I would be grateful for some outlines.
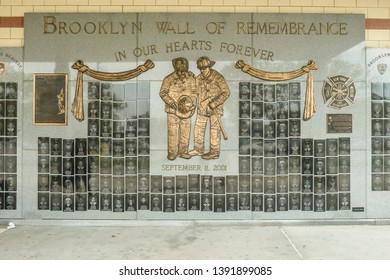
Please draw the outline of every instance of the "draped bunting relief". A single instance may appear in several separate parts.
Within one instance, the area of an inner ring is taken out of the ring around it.
[[[80,121],[84,121],[83,98],[83,73],[93,78],[104,81],[123,81],[127,80],[132,79],[147,71],[155,66],[151,60],[146,60],[144,64],[137,67],[137,68],[126,71],[113,73],[109,72],[102,72],[94,70],[91,70],[88,66],[84,64],[82,60],[77,60],[72,66],[72,68],[78,70],[76,85],[76,90],[74,99],[72,105],[72,112],[76,119]]]
[[[318,66],[313,60],[309,60],[307,64],[299,69],[287,72],[268,72],[258,69],[256,69],[245,63],[241,60],[236,61],[236,68],[240,69],[244,72],[249,74],[254,77],[264,80],[271,81],[284,81],[293,79],[303,75],[303,74],[307,73],[307,80],[306,89],[305,104],[303,116],[303,120],[306,121],[310,119],[314,115],[315,109],[314,91],[313,86],[313,81],[312,70],[318,70]]]

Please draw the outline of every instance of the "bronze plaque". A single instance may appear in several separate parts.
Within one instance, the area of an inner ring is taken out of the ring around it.
[[[33,114],[33,125],[67,125],[67,114],[68,74],[34,74],[34,91]]]
[[[327,133],[352,133],[352,114],[327,114]]]

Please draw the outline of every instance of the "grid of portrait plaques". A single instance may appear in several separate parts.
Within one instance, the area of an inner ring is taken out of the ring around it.
[[[150,108],[149,83],[128,83],[124,84],[92,82],[88,82],[88,102],[87,106],[88,122],[87,138],[65,139],[59,138],[39,137],[38,142],[38,209],[42,210],[61,211],[68,212],[94,210],[118,212],[142,210],[149,207],[150,153]]]
[[[17,190],[18,186],[17,181],[17,109],[18,87],[18,83],[14,82],[0,82],[0,210],[15,210],[17,207]]]
[[[372,83],[371,86],[371,153],[372,191],[390,191],[390,83]]]
[[[252,209],[267,212],[296,210],[322,212],[327,211],[350,210],[350,138],[311,139],[301,138],[301,88],[299,82],[281,83],[260,83],[240,82],[239,88],[239,197],[251,191],[251,197]]]

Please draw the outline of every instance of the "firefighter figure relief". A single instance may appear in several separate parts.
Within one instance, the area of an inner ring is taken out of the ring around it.
[[[173,60],[173,64],[175,71],[164,79],[160,91],[160,95],[165,104],[165,110],[168,115],[168,159],[173,160],[177,157],[188,159],[194,156],[200,156],[206,160],[219,158],[220,153],[221,133],[226,141],[227,135],[221,123],[221,118],[223,115],[223,106],[230,94],[228,86],[223,76],[212,68],[215,62],[206,57],[200,57],[197,61],[197,67],[201,73],[196,78],[188,70],[188,61],[184,58],[177,58]],[[191,117],[195,111],[197,108],[197,113],[194,130],[194,148],[188,152],[189,139],[191,128]],[[205,151],[205,137],[207,122],[210,121],[210,151]]]

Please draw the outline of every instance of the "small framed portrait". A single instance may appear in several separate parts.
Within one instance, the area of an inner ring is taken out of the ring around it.
[[[150,184],[149,179],[150,181],[149,175],[141,174],[139,174],[138,177],[138,191],[141,192],[148,192],[150,188]]]
[[[372,136],[383,136],[383,120],[379,119],[380,120],[375,119],[373,120],[372,121]]]
[[[226,178],[227,187],[226,190],[227,193],[237,193],[238,187],[238,180],[237,176],[233,175],[227,175]]]
[[[17,171],[17,157],[15,156],[6,156],[4,159],[5,168],[5,172],[8,173],[16,173]]]
[[[276,181],[277,187],[277,193],[287,193],[288,191],[288,176],[277,176],[277,183]]]
[[[314,212],[324,212],[325,210],[325,202],[326,200],[325,195],[314,195]]]
[[[113,128],[113,124],[112,120],[101,120],[100,123],[100,136],[103,137],[110,137],[112,136]]]
[[[301,194],[299,193],[290,193],[289,196],[289,210],[300,210],[301,208]]]
[[[276,141],[274,140],[264,140],[264,156],[267,157],[275,157],[276,153]]]
[[[18,84],[15,82],[9,82],[7,83],[6,84],[6,90],[5,88],[6,99],[17,99],[18,97]]]
[[[138,210],[149,210],[150,204],[150,194],[148,193],[138,193]]]
[[[137,120],[128,120],[126,124],[126,136],[129,137],[136,137],[138,133],[137,132]]]
[[[276,173],[276,159],[274,158],[265,158],[264,161],[264,175],[275,175]]]
[[[338,154],[338,139],[326,139],[326,155],[329,156],[337,156]]]
[[[327,194],[326,197],[326,210],[329,211],[337,211],[338,209],[338,194]]]
[[[136,193],[137,191],[137,177],[136,175],[132,175],[130,176],[126,176],[125,179],[126,189],[126,193]]]
[[[327,157],[326,160],[327,174],[337,174],[338,172],[338,158],[336,157]]]
[[[288,195],[286,194],[277,194],[277,211],[288,211]]]
[[[136,211],[137,209],[137,194],[126,194],[125,197],[126,201],[125,206],[126,211]]]
[[[112,104],[113,103],[109,102],[104,101],[106,102],[101,102],[101,119],[112,119]]]
[[[213,202],[212,195],[210,194],[201,194],[201,211],[208,212],[213,211]]]
[[[51,211],[62,211],[62,195],[60,194],[51,194],[50,201],[51,201],[50,208]]]
[[[276,118],[276,107],[275,103],[264,103],[264,119],[267,120],[275,120]]]
[[[173,176],[167,176],[163,178],[163,190],[164,194],[174,194],[175,188],[175,177]]]
[[[138,154],[141,155],[149,155],[150,153],[150,138],[148,137],[142,137],[138,138]]]
[[[49,175],[47,174],[38,174],[38,191],[49,191]]]
[[[262,119],[263,117],[263,103],[261,102],[252,102],[252,118],[255,119]]]
[[[219,213],[221,213],[225,212],[225,195],[214,195],[214,212]]]
[[[141,173],[149,173],[150,169],[150,157],[148,156],[139,156],[138,159],[138,172]]]
[[[73,212],[74,210],[74,195],[64,195],[63,198],[63,211],[66,212]]]
[[[180,194],[187,193],[187,176],[185,175],[177,175],[176,178],[176,193],[182,193]]]
[[[274,121],[265,121],[264,124],[264,138],[273,139],[275,139],[276,133],[276,122]]]
[[[314,174],[317,175],[325,175],[326,173],[326,169],[325,158],[316,158],[318,157],[314,158]]]
[[[213,193],[213,189],[212,182],[213,184],[212,176],[206,175],[202,175],[201,178],[201,192],[204,193]]]
[[[252,155],[255,156],[262,156],[264,153],[264,144],[262,139],[253,139],[252,142],[251,146],[252,150]]]
[[[136,156],[137,154],[137,139],[135,138],[131,138],[133,139],[126,139],[125,142],[125,155],[128,156]]]
[[[263,101],[263,84],[261,83],[252,83],[252,101]]]
[[[277,156],[287,156],[289,151],[288,152],[289,146],[289,144],[288,139],[277,139]]]
[[[339,159],[339,173],[350,173],[350,157],[348,156],[340,156]]]
[[[298,138],[291,138],[289,142],[289,155],[296,156],[302,155],[301,154],[300,139]]]
[[[9,118],[16,118],[17,116],[17,102],[15,101],[7,101],[6,104],[6,109],[5,116]]]
[[[250,192],[250,175],[239,175],[239,191],[242,192]]]
[[[51,155],[56,156],[62,155],[62,140],[59,138],[51,138],[50,141],[51,146],[50,144]]]
[[[341,174],[339,177],[339,190],[342,192],[350,191],[350,174]]]
[[[252,210],[253,211],[263,211],[263,195],[261,194],[251,194]]]
[[[301,190],[300,179],[300,175],[289,175],[289,191],[292,192],[300,192]]]
[[[302,175],[302,192],[306,193],[310,193],[313,192],[313,176]]]
[[[113,158],[112,161],[112,169],[113,175],[124,175],[124,167],[125,163],[124,162],[124,158]]]
[[[250,136],[251,134],[251,129],[250,131],[251,126],[250,124],[250,120],[246,119],[240,119],[239,122],[239,136]]]
[[[248,156],[240,156],[239,159],[239,173],[249,173],[251,172],[250,165],[250,157]]]
[[[263,177],[258,175],[254,175],[253,177],[252,175],[252,181],[251,192],[254,193],[262,193],[263,191]]]
[[[148,119],[140,119],[138,122],[138,136],[150,136],[150,132],[149,128],[150,124],[150,120]]]
[[[277,105],[277,119],[281,119],[285,120],[287,119],[289,115],[288,113],[289,109],[288,102],[278,102]]]
[[[313,194],[302,194],[302,210],[305,211],[313,211]]]
[[[298,82],[291,82],[289,83],[289,87],[290,99],[293,100],[300,100],[301,98],[301,92],[300,83]]]
[[[375,101],[371,102],[371,117],[374,118],[382,118],[383,116],[383,102],[381,101]]]
[[[318,139],[314,140],[314,155],[317,157],[325,157],[325,140],[316,140]]]
[[[383,138],[381,137],[373,137],[371,141],[372,141],[372,154],[383,154]]]
[[[38,156],[38,173],[49,173],[49,169],[50,161],[49,156]]]
[[[243,211],[247,211],[251,210],[251,206],[250,193],[239,193],[239,210]]]
[[[88,136],[99,136],[100,132],[100,124],[99,120],[95,119],[88,119]]]
[[[264,177],[264,193],[272,194],[276,193],[276,190],[275,177]]]
[[[240,137],[239,140],[239,155],[250,155],[251,151],[251,141],[250,137]]]
[[[263,121],[261,120],[252,120],[252,137],[255,138],[259,138],[263,137]],[[268,133],[268,128],[266,125],[266,127]],[[269,133],[265,134],[268,135],[268,134]],[[270,138],[272,138],[271,136]]]
[[[101,194],[100,197],[100,210],[103,211],[112,211],[112,195],[110,194]]]
[[[84,138],[76,138],[75,147],[75,154],[78,156],[85,156],[87,155],[86,148],[87,147],[86,143],[86,139]]]
[[[225,194],[226,190],[225,179],[225,177],[219,176],[215,176],[214,179],[214,194]]]
[[[264,198],[264,212],[275,212],[276,210],[276,196],[274,195],[265,195]]]
[[[49,208],[49,193],[39,193],[38,196],[38,210],[48,210]],[[0,205],[0,209],[2,209],[1,207]],[[1,196],[0,198],[1,200]]]
[[[124,155],[124,141],[123,139],[119,140],[115,139],[112,143],[113,143],[113,156],[116,157],[123,157]]]
[[[236,194],[227,194],[226,197],[226,211],[237,211],[238,209],[238,195]]]
[[[112,100],[112,85],[109,83],[102,83],[101,86],[101,99],[104,100]]]
[[[339,155],[350,155],[350,138],[339,138]]]
[[[280,83],[276,84],[276,101],[287,101],[289,98],[289,93],[288,84],[284,83]]]
[[[52,126],[61,126],[67,125],[68,97],[68,74],[33,74],[33,125]]]
[[[350,193],[340,193],[339,196],[339,210],[350,210]]]
[[[112,134],[114,138],[124,138],[125,132],[125,122],[123,121],[113,121],[112,124],[113,129]]]
[[[98,82],[88,82],[88,99],[91,100],[98,100],[100,97],[100,83]]]
[[[303,156],[312,156],[313,154],[313,139],[302,139],[302,152]]]
[[[47,156],[50,152],[50,142],[49,137],[38,137],[38,154],[47,154]]]
[[[85,176],[75,176],[76,190],[76,192],[81,193],[83,193],[87,191],[87,177]]]
[[[329,176],[326,176],[327,186],[327,192],[337,192],[338,190],[338,176],[331,175],[327,175]]]
[[[277,174],[280,175],[284,175],[288,174],[288,157],[278,157],[277,160]]]
[[[301,125],[300,120],[294,119],[290,119],[289,122],[289,136],[293,136],[297,137],[301,135]]]
[[[63,139],[63,151],[62,155],[66,157],[73,157],[74,155],[74,140],[72,139]]]
[[[151,199],[151,211],[154,211],[159,212],[157,211],[162,211],[162,194],[152,194]]]
[[[292,118],[300,118],[301,112],[300,105],[301,107],[301,102],[297,101],[290,101],[289,104],[289,117]]]
[[[301,173],[301,163],[300,156],[290,156],[289,159],[289,172],[292,173]]]
[[[252,174],[263,174],[263,158],[261,157],[252,157]]]
[[[125,85],[123,84],[113,84],[113,100],[116,101],[125,101]]]
[[[125,119],[124,110],[124,103],[113,103],[113,119],[116,120],[123,120]]]
[[[201,202],[200,198],[200,194],[198,193],[190,193],[188,197],[189,197],[188,206],[188,210],[195,211],[199,211],[201,209],[200,206]]]
[[[151,192],[154,193],[162,193],[162,176],[160,175],[151,175]]]
[[[275,100],[275,85],[273,84],[264,84],[264,101],[267,102],[274,102]]]
[[[124,212],[124,195],[113,195],[113,212]]]
[[[277,137],[283,138],[288,137],[289,132],[288,127],[288,122],[286,121],[277,121]]]
[[[188,175],[189,187],[189,191],[192,192],[199,192],[200,190],[200,175],[198,174],[190,174]]]
[[[250,118],[251,114],[250,109],[250,101],[240,101],[239,104],[239,117],[242,118]]]
[[[239,98],[242,100],[250,100],[250,82],[240,82],[239,85]]]
[[[91,118],[99,118],[100,114],[99,101],[90,101],[88,104],[88,117]]]

